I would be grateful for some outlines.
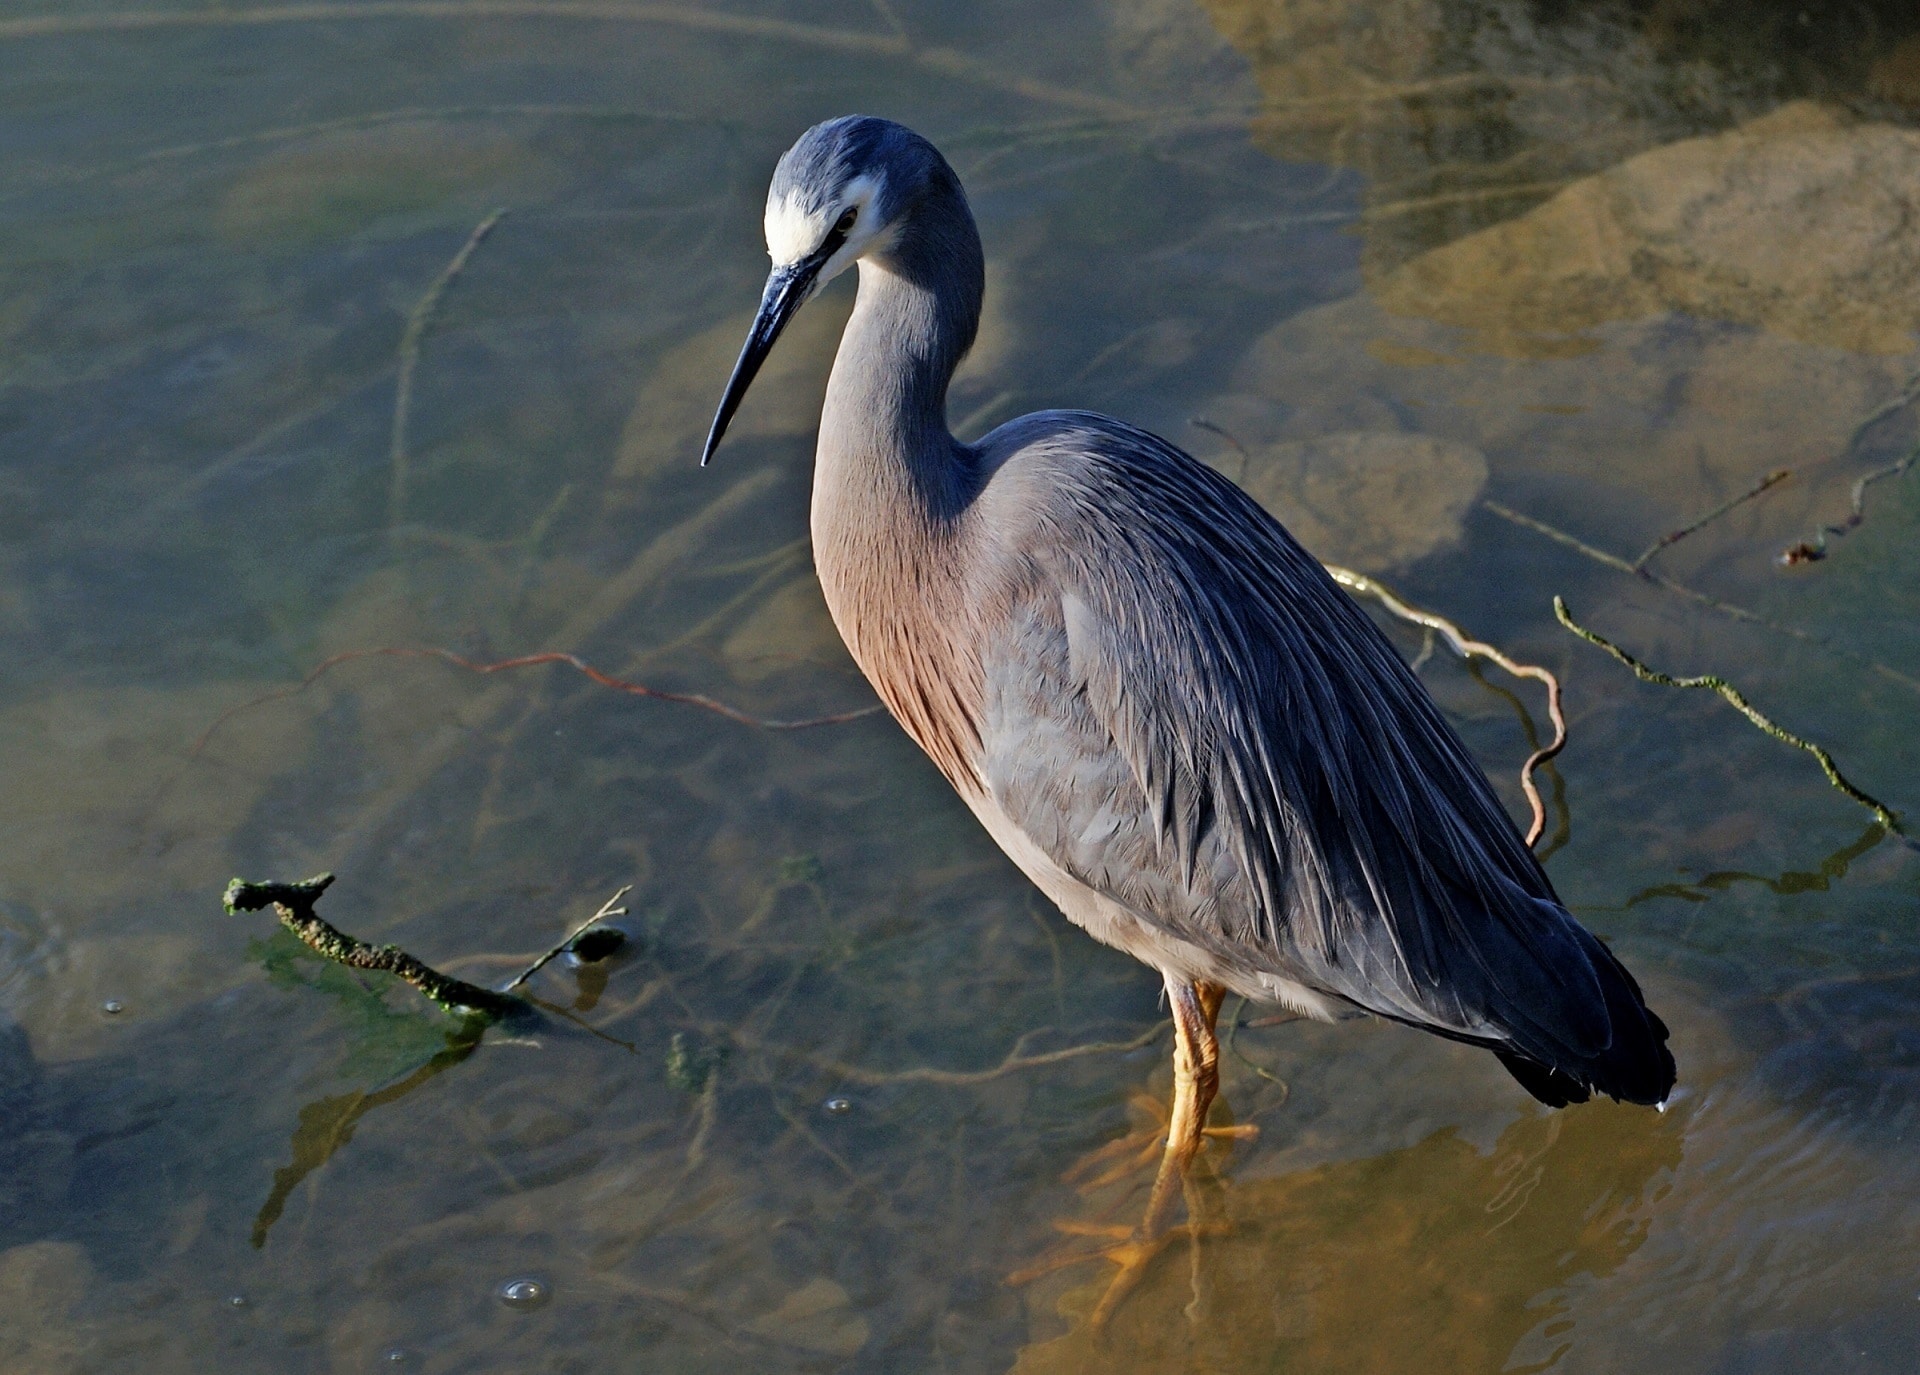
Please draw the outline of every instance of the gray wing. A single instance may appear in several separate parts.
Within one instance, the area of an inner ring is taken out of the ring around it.
[[[1473,759],[1381,631],[1264,510],[1226,480],[1158,438],[1099,416],[1051,412],[1002,427],[981,446],[990,462],[997,451],[1030,509],[1003,534],[1004,613],[984,652],[983,775],[998,805],[1057,865],[1155,926],[1239,963],[1293,980],[1378,1014],[1494,1049],[1527,1089],[1550,1103],[1584,1100],[1590,1087],[1630,1101],[1661,1102],[1674,1078],[1665,1032],[1624,967],[1567,913]]]

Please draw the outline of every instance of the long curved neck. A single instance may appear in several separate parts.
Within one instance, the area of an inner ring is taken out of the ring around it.
[[[945,415],[946,389],[978,326],[984,276],[978,234],[955,182],[950,196],[930,197],[914,210],[891,252],[861,260],[858,299],[837,353],[826,395],[817,451],[811,521],[816,565],[829,610],[855,659],[894,715],[963,794],[975,791],[983,676],[971,624],[966,514],[979,485],[975,455],[951,436]]]
[[[973,341],[981,310],[984,274],[978,233],[956,184],[951,194],[932,194],[912,211],[891,251],[860,260],[858,298],[838,350],[825,397],[816,464],[814,525],[853,521],[868,523],[912,516],[939,524],[954,518],[973,493],[969,453],[955,442],[946,423],[946,392],[954,371]]]

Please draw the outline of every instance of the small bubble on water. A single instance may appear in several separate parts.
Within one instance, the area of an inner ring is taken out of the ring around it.
[[[843,1115],[851,1111],[853,1104],[851,1100],[845,1097],[836,1096],[826,1100],[823,1106],[825,1111],[832,1115]]]
[[[123,1012],[124,1004],[118,999],[108,999],[102,1005],[102,1010],[109,1015],[115,1015]]]
[[[522,1277],[509,1280],[501,1284],[497,1291],[498,1298],[507,1306],[519,1309],[532,1309],[543,1305],[550,1299],[550,1289],[546,1283],[536,1278]]]

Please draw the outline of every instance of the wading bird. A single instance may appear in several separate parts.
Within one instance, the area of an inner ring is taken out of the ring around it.
[[[1663,1102],[1676,1077],[1665,1029],[1622,964],[1569,914],[1468,752],[1381,631],[1266,511],[1226,479],[1161,438],[1100,414],[1060,410],[1028,414],[966,444],[948,430],[945,392],[979,325],[984,285],[982,245],[958,176],[929,142],[897,123],[849,116],[810,128],[777,163],[764,216],[772,273],[705,445],[704,466],[785,324],[824,283],[857,262],[859,291],[830,375],[818,437],[810,523],[818,574],[836,627],[880,697],[1018,867],[1080,928],[1161,971],[1177,1037],[1169,1133],[1145,1220],[1109,1253],[1121,1266],[1105,1312],[1163,1240],[1182,1179],[1200,1145],[1217,1080],[1214,1021],[1226,990],[1326,1019],[1361,1010],[1491,1051],[1532,1096],[1558,1107],[1601,1093],[1644,1105]]]

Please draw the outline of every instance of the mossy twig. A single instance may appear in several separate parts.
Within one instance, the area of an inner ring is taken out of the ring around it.
[[[1674,677],[1647,666],[1611,642],[1575,622],[1562,597],[1554,597],[1555,617],[1569,630],[1610,654],[1644,681],[1671,687],[1705,689],[1715,692],[1767,735],[1814,755],[1834,788],[1875,814],[1882,825],[1896,834],[1907,835],[1892,810],[1854,785],[1843,776],[1829,753],[1817,744],[1789,732],[1752,706],[1738,690],[1719,676]]]
[[[313,906],[334,880],[333,874],[323,874],[300,883],[252,883],[236,878],[229,883],[224,900],[228,912],[256,911],[272,905],[281,924],[321,956],[345,966],[393,974],[452,1014],[496,1019],[527,1006],[519,999],[440,973],[395,945],[372,946],[339,930],[315,914]]]

